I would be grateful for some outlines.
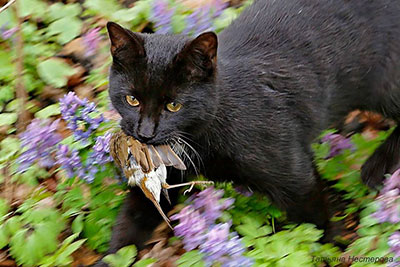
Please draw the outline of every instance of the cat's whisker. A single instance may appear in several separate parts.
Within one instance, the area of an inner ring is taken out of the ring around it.
[[[204,168],[204,164],[200,155],[193,146],[191,146],[188,142],[184,140],[183,136],[178,136],[178,142],[182,142],[193,152],[195,156],[198,160],[199,167],[203,166]]]
[[[182,154],[184,154],[180,151],[182,151],[182,149],[181,145],[177,142],[176,138],[174,138],[170,139],[174,142],[171,143],[171,149],[181,158],[182,158]],[[184,178],[184,174],[185,170],[182,170],[180,171],[181,175],[181,182],[183,182]]]
[[[193,156],[197,158],[198,163],[199,167],[203,163],[201,158],[199,154],[188,142],[189,141],[184,140],[184,136],[181,134],[177,133],[177,137],[176,135],[175,140],[177,143],[177,145],[184,149],[186,147],[190,148],[189,149],[189,151],[184,150],[189,154],[190,151],[193,155]],[[191,140],[188,138],[187,138],[187,139]]]
[[[196,175],[197,176],[199,175],[199,171],[194,162],[189,154],[189,153],[186,152],[185,147],[187,144],[186,142],[182,142],[182,145],[177,138],[178,137],[174,137],[172,140],[176,143],[175,144],[171,146],[175,153],[185,156],[185,159],[187,159],[191,165],[192,165]],[[180,150],[177,150],[178,149]]]

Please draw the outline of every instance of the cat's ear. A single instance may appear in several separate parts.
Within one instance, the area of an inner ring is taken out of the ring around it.
[[[132,32],[128,30],[113,22],[107,22],[107,28],[108,32],[111,43],[111,53],[114,58],[127,57],[125,56],[134,57],[139,57],[144,56],[145,52],[144,53],[143,40],[139,35]]]
[[[217,35],[213,32],[206,32],[201,34],[196,38],[190,41],[186,44],[182,50],[178,55],[177,60],[185,62],[185,67],[189,72],[192,76],[200,76],[209,75],[213,74],[216,67],[217,59],[217,54],[218,42]]]
[[[218,41],[217,36],[214,32],[206,32],[201,34],[196,38],[189,43],[186,48],[191,52],[194,53],[198,53],[205,57],[211,61],[215,61],[217,54]]]

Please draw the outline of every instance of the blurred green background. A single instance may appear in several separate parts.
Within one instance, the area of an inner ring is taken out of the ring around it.
[[[181,33],[193,36],[207,30],[222,31],[251,1],[236,0],[170,0],[68,0],[62,1],[30,0],[0,1],[0,6],[10,5],[0,13],[0,146],[0,266],[88,266],[100,259],[107,249],[112,226],[127,189],[123,179],[108,155],[107,134],[117,127],[119,116],[111,107],[107,91],[107,75],[111,60],[105,24],[109,21],[117,22],[134,31],[150,33]],[[231,234],[235,233],[242,244],[241,255],[251,260],[253,266],[334,266],[345,264],[340,260],[328,260],[342,257],[353,266],[387,266],[385,260],[370,262],[348,261],[349,256],[394,258],[400,251],[399,221],[386,219],[390,208],[392,213],[400,213],[399,195],[388,196],[369,191],[360,181],[359,166],[388,133],[373,127],[349,138],[337,136],[315,144],[316,163],[323,179],[331,186],[332,193],[343,200],[344,206],[333,219],[341,224],[336,244],[321,243],[322,231],[309,224],[293,225],[285,221],[285,214],[273,206],[265,197],[238,189],[228,183],[215,185],[224,192],[224,197],[236,200],[232,208],[224,210],[215,225],[229,222]],[[223,254],[226,259],[207,261],[213,254],[200,248],[184,249],[185,237],[176,237],[162,224],[155,233],[155,241],[146,250],[136,251],[134,246],[125,247],[106,261],[112,266],[129,266],[136,260],[135,266],[233,266],[233,255]],[[174,208],[175,213],[188,203],[182,196],[181,204]],[[234,239],[231,235],[224,237],[228,243]],[[329,131],[320,136],[332,135],[335,131]],[[341,142],[349,142],[350,146],[343,146]]]

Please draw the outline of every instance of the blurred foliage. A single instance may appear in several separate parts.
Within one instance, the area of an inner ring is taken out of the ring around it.
[[[21,101],[15,96],[16,74],[16,60],[22,60],[24,70],[21,74],[25,90],[28,94],[26,109],[32,118],[55,119],[60,117],[59,98],[70,91],[74,91],[80,96],[96,103],[100,112],[106,114],[110,108],[107,91],[107,72],[111,62],[106,37],[105,23],[109,20],[115,21],[135,31],[154,32],[167,25],[171,33],[185,32],[195,34],[194,25],[203,21],[189,22],[196,10],[186,7],[183,1],[166,1],[173,14],[167,22],[160,22],[160,18],[154,15],[154,8],[159,0],[120,1],[114,0],[57,1],[35,0],[19,0],[14,4],[20,17],[16,17],[15,9],[9,8],[0,14],[0,124],[0,181],[2,188],[0,199],[0,250],[20,266],[68,266],[78,259],[77,251],[87,249],[101,253],[107,250],[113,224],[126,191],[126,185],[115,179],[118,173],[113,164],[107,163],[102,171],[97,172],[91,184],[77,177],[69,178],[60,167],[46,168],[35,163],[24,172],[18,172],[19,165],[18,158],[24,152],[15,125]],[[352,139],[355,149],[346,151],[330,159],[326,158],[330,148],[328,143],[314,143],[317,166],[322,178],[330,182],[333,190],[342,195],[348,203],[343,215],[332,219],[340,222],[354,214],[359,217],[356,241],[351,242],[344,251],[330,244],[323,244],[319,241],[323,233],[310,224],[293,225],[287,224],[285,214],[275,207],[264,197],[257,194],[246,196],[236,191],[231,184],[218,184],[218,188],[224,189],[226,197],[235,198],[234,208],[223,213],[222,221],[232,221],[232,231],[236,231],[243,239],[247,256],[254,259],[254,266],[314,266],[313,257],[338,257],[342,255],[358,255],[375,257],[392,256],[388,244],[389,235],[400,228],[399,224],[379,223],[371,214],[377,211],[376,192],[371,192],[361,183],[359,168],[364,161],[388,134],[383,132],[376,138],[367,140],[361,135],[354,135]],[[97,138],[116,126],[115,121],[108,120],[93,132],[86,143],[74,139],[65,122],[57,129],[64,139],[60,143],[77,150],[82,163],[87,161]],[[205,18],[213,30],[221,31],[252,1],[246,1],[239,6],[225,6],[220,14]],[[128,246],[104,259],[112,266],[129,266],[138,258],[135,246]],[[201,252],[194,250],[182,254],[176,263],[180,266],[205,266]],[[23,41],[23,56],[17,57],[15,32],[20,19]],[[156,260],[149,258],[137,261],[134,266],[147,266]],[[376,266],[380,264],[356,262],[351,266]],[[323,262],[327,266],[336,266],[339,262]],[[171,243],[178,239],[172,236]]]

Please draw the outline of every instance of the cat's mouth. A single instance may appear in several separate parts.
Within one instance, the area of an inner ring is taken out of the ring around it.
[[[164,136],[160,136],[160,134],[156,134],[156,135],[150,138],[144,138],[139,136],[134,130],[130,130],[130,128],[124,127],[122,124],[121,127],[123,131],[126,135],[130,136],[142,143],[148,145],[158,146],[159,145],[170,145],[170,141],[169,143],[170,138]]]
[[[162,145],[169,145],[168,139],[163,138],[161,137],[155,136],[151,138],[144,138],[139,136],[135,134],[130,135],[131,134],[127,134],[131,136],[140,142],[147,145],[151,145],[155,146]]]
[[[162,145],[166,145],[170,146],[173,151],[187,164],[193,168],[196,174],[198,174],[201,160],[199,153],[196,151],[190,143],[182,138],[178,135],[170,135],[166,136],[161,134],[160,133],[153,138],[149,140],[142,141],[140,137],[132,131],[122,127],[122,129],[125,133],[125,134],[134,138],[143,144],[157,146]]]

